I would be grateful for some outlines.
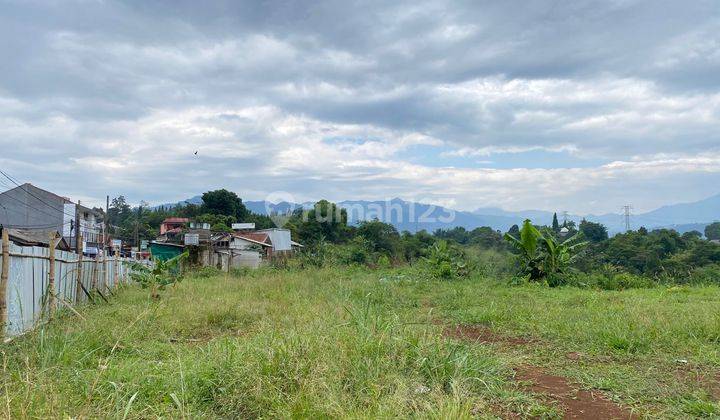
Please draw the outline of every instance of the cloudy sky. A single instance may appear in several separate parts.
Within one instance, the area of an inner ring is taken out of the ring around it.
[[[220,186],[234,190],[246,199],[262,199],[268,196],[304,200],[383,199],[394,197],[438,203],[461,209],[494,206],[515,210],[533,208],[579,212],[617,212],[625,203],[642,212],[670,202],[694,201],[720,192],[720,8],[716,1],[609,0],[599,1],[380,1],[376,2],[266,1],[0,1],[0,168],[14,177],[86,202],[101,203],[107,193],[155,203],[177,201]]]

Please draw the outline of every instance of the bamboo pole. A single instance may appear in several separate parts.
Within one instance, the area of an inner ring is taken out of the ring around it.
[[[51,232],[49,238],[49,263],[48,298],[48,303],[49,313],[52,317],[53,312],[54,314],[56,304],[55,299],[55,262],[56,232]]]
[[[78,255],[77,276],[76,282],[76,286],[75,301],[79,302],[81,296],[80,292],[81,292],[82,279],[83,271],[83,254],[81,251]],[[78,240],[82,242],[83,241],[81,233],[78,237]]]
[[[2,228],[2,265],[0,279],[0,328],[2,328],[1,335],[4,336],[5,334],[7,319],[7,286],[9,277],[10,253],[10,247],[9,234],[7,228]]]

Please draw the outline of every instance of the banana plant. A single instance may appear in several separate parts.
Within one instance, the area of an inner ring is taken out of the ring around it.
[[[468,267],[463,255],[458,251],[452,248],[447,242],[441,240],[430,247],[427,257],[422,258],[429,267],[433,277],[448,279],[467,275],[468,271]]]
[[[524,271],[529,274],[531,280],[538,280],[544,277],[542,266],[543,257],[541,254],[539,245],[544,238],[541,232],[533,226],[530,220],[526,219],[523,223],[522,227],[519,232],[519,239],[508,233],[505,234],[505,238],[515,249],[519,251],[519,257],[524,267]]]
[[[142,288],[151,288],[151,297],[155,299],[159,298],[159,291],[164,289],[169,285],[173,285],[181,280],[181,263],[188,257],[188,253],[186,252],[164,262],[156,258],[151,266],[138,263],[132,263],[132,271],[130,275],[133,280],[140,284]]]
[[[581,241],[583,235],[579,233],[561,242],[550,232],[541,233],[545,254],[543,271],[547,274],[556,273],[562,273],[571,264],[577,259],[580,249],[586,246],[589,242],[585,241]]]
[[[524,270],[530,276],[530,280],[538,281],[552,274],[561,273],[577,258],[579,249],[587,245],[586,241],[581,241],[581,234],[577,234],[560,243],[551,231],[542,232],[532,225],[531,220],[525,220],[520,231],[520,239],[507,233],[504,238],[519,251]]]

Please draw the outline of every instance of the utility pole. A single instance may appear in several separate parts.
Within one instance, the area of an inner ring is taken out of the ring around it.
[[[568,215],[568,211],[564,211],[562,212],[563,218],[563,226],[567,226]]]
[[[9,233],[7,228],[0,226],[2,237],[2,263],[0,277],[0,337],[4,337],[6,332],[7,316],[7,288],[9,277],[10,253],[10,246]]]
[[[139,227],[140,219],[142,211],[142,204],[140,204],[138,208],[138,212],[137,217],[135,228],[135,247],[137,248],[137,252],[141,251],[140,250],[139,237]]]
[[[76,217],[75,229],[76,229],[75,239],[76,245],[75,243],[76,253],[80,255],[83,251],[83,247],[80,238],[82,234],[81,230],[80,207],[82,202],[78,201],[76,207],[76,213],[75,217]]]
[[[107,267],[107,261],[108,257],[107,246],[108,223],[109,217],[109,195],[106,195],[106,201],[105,214],[103,222],[103,227],[102,242],[103,240],[102,249],[102,253],[104,262],[103,266],[105,272],[106,282],[107,285],[108,272]]]
[[[103,252],[103,255],[106,255],[108,235],[109,231],[109,195],[107,195],[106,198],[105,216],[103,222],[103,244],[102,248]]]
[[[623,205],[623,209],[625,224],[626,232],[630,231],[631,230],[630,226],[630,221],[632,206],[630,205],[625,205],[624,207]]]

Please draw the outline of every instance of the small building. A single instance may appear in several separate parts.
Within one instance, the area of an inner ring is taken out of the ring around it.
[[[58,239],[56,245],[56,249],[64,251],[71,251],[71,247],[63,237],[56,231],[31,230],[27,229],[18,229],[8,228],[8,232],[9,240],[19,246],[28,246],[49,247],[51,234],[55,234]]]
[[[61,233],[68,245],[72,248],[76,248],[78,232],[82,235],[83,241],[82,248],[97,247],[102,243],[102,236],[103,216],[102,212],[74,203],[70,199],[37,187],[28,182],[0,194],[0,225],[12,228],[23,229],[30,229],[55,230]]]
[[[177,229],[181,230],[188,224],[190,220],[186,218],[173,217],[167,218],[161,223],[159,233],[163,235],[170,231],[177,231]]]
[[[272,246],[269,242],[269,236],[266,234],[261,234],[254,232],[241,233],[235,232],[233,233],[217,233],[212,235],[212,255],[209,259],[211,265],[216,266],[222,270],[226,270],[231,267],[237,268],[244,267],[257,268],[265,261],[270,258],[272,251]]]
[[[150,244],[150,251],[153,258],[157,258],[163,261],[166,261],[175,257],[183,253],[184,251],[184,246],[179,244],[171,243],[166,243],[151,241]]]
[[[270,244],[272,245],[272,249],[273,253],[280,253],[288,252],[292,251],[292,247],[291,232],[287,229],[283,229],[276,228],[272,229],[268,229],[260,230],[255,233],[260,234],[265,234],[268,236]]]

